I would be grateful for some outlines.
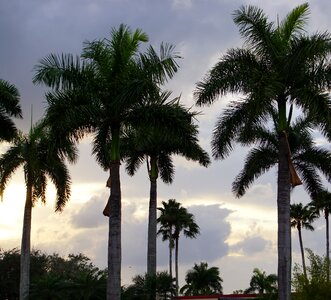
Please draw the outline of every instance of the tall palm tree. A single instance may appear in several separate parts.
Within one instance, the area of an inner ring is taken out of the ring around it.
[[[29,134],[25,135],[21,133],[14,139],[13,144],[0,158],[0,195],[3,196],[3,193],[12,175],[19,167],[23,167],[24,171],[26,187],[26,196],[23,223],[23,227],[21,247],[20,290],[20,300],[29,300],[30,268],[30,248],[32,209],[35,202],[40,198],[42,202],[46,202],[46,196],[47,176],[53,182],[57,191],[56,200],[56,211],[61,211],[69,199],[70,193],[70,176],[62,154],[58,149],[48,147],[54,142],[54,138],[46,128],[39,125],[31,129]],[[75,161],[75,149],[69,144],[65,151],[71,161]]]
[[[233,150],[233,144],[244,129],[253,127],[260,124],[267,124],[271,117],[270,112],[274,110],[278,113],[275,120],[277,125],[278,169],[277,205],[278,213],[278,272],[279,300],[290,300],[291,258],[290,203],[291,177],[290,171],[293,171],[289,146],[288,131],[291,119],[293,107],[313,119],[314,123],[322,132],[330,138],[330,100],[328,92],[330,84],[329,56],[331,51],[330,36],[328,32],[318,33],[308,36],[304,30],[309,12],[308,3],[295,7],[281,22],[274,23],[270,22],[262,10],[253,6],[242,7],[234,13],[234,21],[239,28],[239,32],[245,40],[245,48],[240,49],[230,49],[210,71],[206,77],[198,83],[195,92],[195,97],[197,105],[211,104],[217,99],[219,95],[223,96],[229,93],[240,93],[240,100],[232,101],[218,120],[214,132],[212,144],[213,157],[223,159]]]
[[[296,203],[290,205],[290,207],[291,227],[295,228],[298,230],[298,234],[300,246],[302,260],[302,264],[305,278],[307,281],[307,274],[305,260],[303,243],[302,238],[302,229],[306,229],[312,231],[314,230],[314,227],[311,225],[318,216],[315,210],[314,210],[310,207],[312,206],[306,205],[305,206],[301,203],[296,204]]]
[[[325,190],[321,191],[313,197],[313,201],[308,204],[315,209],[316,213],[320,214],[321,211],[324,215],[325,220],[326,224],[326,260],[328,265],[327,268],[327,282],[331,281],[330,280],[330,257],[329,236],[329,216],[331,212],[331,194],[328,190]]]
[[[275,274],[271,274],[267,275],[265,271],[261,271],[260,269],[256,268],[253,270],[253,274],[250,281],[250,287],[244,291],[246,292],[244,293],[249,293],[257,291],[259,294],[270,293],[275,293],[277,290],[277,275]]]
[[[148,226],[147,273],[151,275],[156,274],[156,250],[157,228],[157,180],[159,175],[164,183],[172,183],[174,175],[174,167],[172,159],[172,155],[181,155],[190,160],[197,161],[206,167],[209,163],[209,158],[207,153],[198,145],[198,131],[196,126],[192,121],[195,113],[188,110],[180,104],[178,99],[167,101],[171,93],[161,93],[160,99],[146,104],[138,110],[135,110],[134,115],[136,121],[132,122],[135,126],[127,135],[126,167],[127,171],[132,177],[143,162],[147,162],[147,168],[150,181],[149,217]]]
[[[307,281],[307,272],[305,260],[305,254],[303,246],[302,237],[302,229],[306,229],[312,231],[314,230],[314,227],[311,225],[315,220],[318,216],[315,210],[312,209],[311,206],[307,205],[303,205],[302,203],[294,203],[290,205],[290,207],[291,227],[296,228],[298,231],[299,240],[301,253],[302,265],[304,275]]]
[[[90,132],[94,133],[93,147],[97,151],[96,160],[110,172],[110,185],[111,189],[105,214],[109,216],[108,267],[107,299],[120,300],[121,283],[121,210],[120,162],[121,158],[120,147],[120,138],[126,123],[128,114],[137,107],[144,98],[159,91],[157,86],[161,85],[177,71],[176,54],[173,53],[173,45],[161,45],[159,55],[152,47],[148,47],[145,53],[139,53],[140,44],[148,41],[147,35],[139,29],[133,31],[128,27],[122,24],[118,29],[112,29],[110,39],[103,39],[85,43],[81,56],[75,58],[71,55],[51,55],[42,60],[36,68],[35,83],[43,83],[55,89],[48,96],[49,107],[47,111],[47,118],[53,126],[53,130],[60,136],[70,133],[71,138],[78,139]]]
[[[181,233],[183,233],[185,237],[191,238],[195,238],[200,233],[199,227],[195,222],[193,214],[189,213],[186,208],[181,206],[175,199],[169,199],[167,204],[164,200],[162,203],[163,207],[157,208],[162,212],[157,220],[160,224],[159,234],[163,234],[162,235],[163,240],[169,240],[169,265],[170,275],[172,276],[172,259],[171,253],[173,248],[175,248],[175,266],[176,288],[176,295],[178,295],[178,280],[179,282],[178,273],[178,264],[179,242],[179,238]]]
[[[16,127],[10,117],[22,118],[22,113],[20,105],[20,96],[18,91],[16,87],[8,82],[0,78],[0,140],[4,140],[9,141],[16,135],[17,131]]]
[[[181,289],[181,293],[182,293],[188,296],[199,295],[223,294],[222,284],[223,280],[220,276],[218,267],[208,267],[208,263],[204,262],[199,263],[201,264],[194,264],[193,268],[187,272],[185,279],[186,283]]]

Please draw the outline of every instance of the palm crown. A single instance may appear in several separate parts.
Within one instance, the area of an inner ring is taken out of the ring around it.
[[[0,78],[0,129],[1,127],[0,134],[0,139],[9,141],[14,137],[17,132],[16,127],[10,117],[22,118],[22,113],[21,108],[19,103],[20,97],[19,93],[16,87],[8,82]]]

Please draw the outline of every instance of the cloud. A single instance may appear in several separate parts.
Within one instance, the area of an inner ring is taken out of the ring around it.
[[[101,198],[94,196],[90,200],[86,202],[76,211],[72,212],[71,219],[71,225],[75,228],[95,228],[101,226],[107,226],[107,219],[101,214],[104,208],[108,198],[106,196]]]
[[[260,237],[256,236],[257,237],[249,237],[244,240],[239,242],[235,244],[230,247],[231,252],[234,253],[241,255],[249,255],[249,256],[263,251],[272,246],[272,242],[269,240],[264,239]]]

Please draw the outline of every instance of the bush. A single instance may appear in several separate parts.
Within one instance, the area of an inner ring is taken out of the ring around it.
[[[293,281],[293,286],[295,290],[295,294],[293,296],[293,300],[322,300],[331,299],[331,283],[327,281],[327,269],[329,265],[325,256],[320,256],[314,253],[309,249],[305,249],[308,253],[308,259],[310,264],[307,268],[307,280],[305,277],[300,266],[296,264],[294,268]]]

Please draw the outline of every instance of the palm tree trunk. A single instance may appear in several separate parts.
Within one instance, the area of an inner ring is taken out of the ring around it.
[[[179,238],[177,237],[176,236],[175,243],[175,266],[176,282],[176,296],[178,296],[179,283],[177,282],[179,281],[178,278],[178,256],[179,244],[178,246],[179,242]]]
[[[327,282],[331,281],[330,280],[330,261],[329,238],[329,212],[326,208],[325,210],[326,228],[326,250],[327,268]]]
[[[156,275],[157,255],[157,197],[157,167],[155,159],[151,158],[150,182],[150,194],[149,209],[148,232],[147,258],[147,275]]]
[[[112,129],[112,138],[111,161],[111,191],[110,195],[109,228],[108,251],[108,268],[107,291],[107,300],[120,300],[121,296],[121,197],[120,174],[120,165],[119,142],[120,132],[119,127],[114,126]]]
[[[279,290],[278,294],[279,300],[291,300],[291,240],[290,217],[290,176],[288,158],[289,152],[285,133],[279,133],[279,149],[278,172],[277,202],[278,222],[278,286]]]
[[[120,161],[113,161],[111,168],[111,186],[110,202],[109,229],[108,252],[108,271],[107,294],[107,300],[120,300],[121,282],[121,200],[120,177]]]
[[[305,261],[304,251],[302,237],[301,226],[298,226],[297,229],[298,229],[298,233],[300,246],[302,259],[302,263],[304,275],[306,281],[307,283],[307,275]]]
[[[20,269],[20,300],[28,300],[29,298],[30,271],[30,252],[31,246],[30,242],[31,238],[31,231],[32,209],[32,185],[27,183],[26,199],[24,212],[23,225],[22,239],[21,244]]]
[[[172,271],[172,257],[173,241],[172,232],[172,228],[170,225],[169,234],[169,273],[171,278],[173,278]]]

